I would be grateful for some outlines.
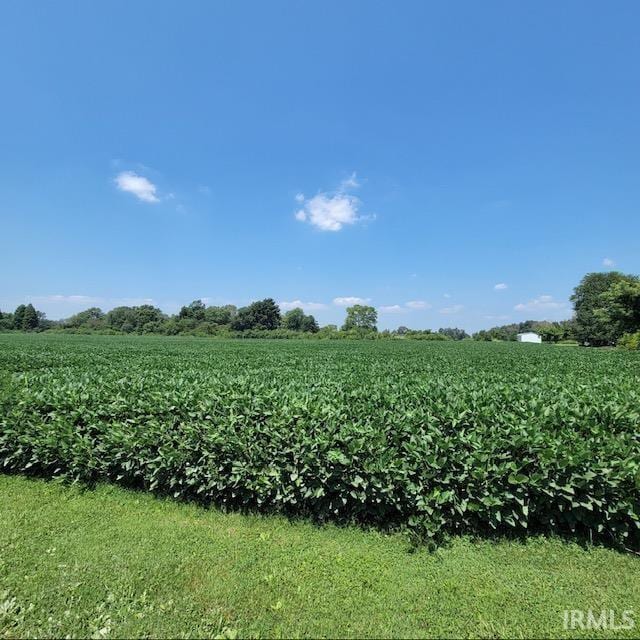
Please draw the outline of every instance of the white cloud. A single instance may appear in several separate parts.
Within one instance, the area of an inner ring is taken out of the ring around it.
[[[358,304],[367,304],[370,300],[370,298],[364,298],[348,296],[346,297],[337,297],[333,299],[333,305],[345,307]]]
[[[339,191],[345,191],[358,188],[360,184],[357,180],[355,171],[353,172],[350,177],[342,181],[340,187]]]
[[[447,293],[445,293],[444,295],[443,293],[443,297],[447,299],[451,298],[451,294]]]
[[[354,173],[340,184],[339,188],[334,192],[321,192],[308,199],[301,193],[296,194],[295,201],[303,206],[295,214],[296,220],[308,223],[323,231],[339,231],[346,225],[352,225],[366,218],[359,215],[360,200],[347,192],[359,186]]]
[[[413,300],[415,301],[410,301],[405,304],[406,307],[415,310],[428,309],[432,307],[432,305],[424,301],[420,300]]]
[[[456,305],[452,305],[452,306],[439,309],[440,314],[450,315],[459,313],[464,309],[463,305],[458,304]]]
[[[607,267],[611,267],[615,266],[615,261],[610,258],[606,257],[605,257],[602,262],[603,266]]]
[[[160,201],[156,194],[157,187],[146,178],[131,171],[123,171],[115,177],[115,182],[119,190],[126,192],[131,193],[144,202],[155,203]]]
[[[494,290],[499,291],[508,289],[508,285],[505,283],[499,283],[495,285],[494,286]]]
[[[385,314],[393,314],[406,313],[407,309],[397,304],[393,305],[383,306],[378,307],[379,312]]]
[[[311,302],[306,302],[299,300],[295,300],[291,301],[282,301],[278,302],[278,306],[283,310],[290,310],[296,308],[300,308],[306,311],[315,311],[325,309],[326,307],[325,303]]]
[[[542,295],[525,303],[519,303],[513,308],[517,311],[538,311],[551,310],[564,309],[567,307],[567,303],[554,300],[552,296],[548,295]]]

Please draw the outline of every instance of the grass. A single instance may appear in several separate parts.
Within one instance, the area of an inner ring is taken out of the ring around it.
[[[16,476],[0,476],[0,637],[175,637],[179,636],[344,637],[575,637],[612,636],[612,631],[564,631],[564,609],[613,609],[619,617],[624,609],[640,614],[640,566],[638,558],[602,548],[585,549],[573,543],[556,539],[532,538],[526,541],[473,541],[461,537],[432,555],[424,549],[411,554],[405,537],[352,528],[322,527],[281,518],[228,514],[106,485],[90,490]],[[637,630],[615,632],[615,637],[633,637]]]

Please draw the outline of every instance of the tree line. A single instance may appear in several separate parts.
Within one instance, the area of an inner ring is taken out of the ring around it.
[[[575,289],[571,297],[574,313],[571,319],[557,322],[541,321],[528,321],[495,327],[472,334],[475,340],[516,340],[517,334],[526,331],[534,331],[540,334],[544,340],[550,342],[573,341],[585,346],[619,346],[631,349],[640,349],[640,277],[615,271],[587,273]]]
[[[415,330],[402,326],[394,331],[378,331],[376,308],[366,305],[354,305],[346,309],[346,316],[342,327],[332,324],[321,327],[313,315],[307,314],[300,308],[295,308],[283,313],[273,299],[268,298],[250,303],[247,307],[238,308],[234,305],[208,306],[200,299],[182,307],[176,315],[168,315],[152,305],[119,306],[104,313],[98,306],[86,309],[66,319],[54,321],[46,319],[45,314],[35,309],[32,304],[20,305],[13,314],[0,312],[0,331],[52,331],[76,333],[192,335],[251,338],[255,337],[287,338],[294,337],[367,338],[402,337],[416,339],[445,340],[458,340],[471,337],[463,330],[456,328],[442,328],[437,331],[428,330]]]
[[[300,337],[346,338],[383,338],[387,337],[430,340],[461,340],[471,338],[463,329],[414,330],[402,325],[393,331],[377,331],[377,309],[367,305],[354,305],[346,309],[346,319],[341,327],[331,324],[321,327],[313,315],[307,314],[300,308],[294,308],[283,314],[274,299],[267,298],[239,308],[234,305],[208,306],[200,299],[182,307],[176,315],[168,315],[152,305],[120,306],[105,313],[100,308],[92,307],[63,320],[51,321],[31,304],[19,305],[12,314],[0,312],[0,331],[55,331],[81,333],[143,334],[289,338]],[[586,274],[571,297],[575,312],[571,319],[557,322],[527,320],[479,331],[471,336],[476,340],[516,340],[517,334],[524,331],[536,331],[547,342],[573,341],[586,346],[621,346],[640,349],[640,280],[638,276],[613,271]]]

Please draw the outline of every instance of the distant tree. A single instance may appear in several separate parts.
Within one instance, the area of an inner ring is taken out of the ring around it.
[[[402,326],[398,327],[395,333],[401,336],[406,334],[411,330],[407,327],[405,326]]]
[[[349,330],[356,329],[370,331],[376,331],[377,316],[377,312],[375,308],[367,305],[354,305],[346,309],[347,315],[343,326],[343,330]]]
[[[319,332],[319,326],[314,316],[309,314],[310,315],[305,315],[303,320],[302,327],[302,331],[306,332],[315,333]]]
[[[327,338],[335,337],[339,335],[338,331],[338,327],[334,324],[329,324],[320,328],[317,335],[320,337]]]
[[[136,326],[136,315],[134,307],[120,306],[111,310],[106,314],[105,319],[107,326],[116,330],[128,333],[134,331]]]
[[[315,333],[320,329],[315,319],[312,315],[306,315],[301,308],[294,308],[283,315],[282,322],[283,327],[289,330]]]
[[[616,271],[590,273],[584,276],[571,297],[575,312],[575,329],[577,339],[584,344],[594,346],[613,345],[621,335],[619,323],[611,322],[607,310],[612,301],[606,294],[612,289],[613,285],[624,282],[632,283],[638,279],[634,276],[628,276]]]
[[[22,304],[15,309],[13,316],[13,328],[19,330],[23,330],[23,321],[26,308],[26,305]]]
[[[205,320],[210,323],[217,325],[229,325],[237,313],[237,308],[233,305],[226,305],[224,306],[210,306],[205,309]]]
[[[454,340],[462,340],[469,337],[465,330],[456,328],[439,328],[438,333],[447,337]]]
[[[98,328],[102,323],[105,316],[104,312],[99,308],[95,307],[91,307],[72,316],[63,322],[64,326],[75,328],[76,327],[81,327]]]
[[[162,321],[165,317],[160,309],[151,305],[140,305],[142,306],[133,307],[134,313],[134,322],[136,330],[141,330],[146,325],[154,325]]]
[[[278,328],[281,322],[280,309],[272,298],[262,300],[251,303],[248,307],[241,308],[231,323],[231,328],[238,331],[242,331],[252,329],[259,329],[272,330]]]
[[[38,313],[34,307],[31,303],[26,306],[22,315],[22,324],[21,328],[26,331],[30,331],[36,329],[39,323]]]
[[[283,326],[287,329],[295,331],[302,331],[305,318],[304,311],[300,308],[294,308],[284,314],[283,319]]]
[[[195,300],[188,305],[183,306],[180,310],[178,315],[179,319],[186,319],[193,320],[197,322],[201,322],[205,321],[206,309],[206,305],[200,300]]]

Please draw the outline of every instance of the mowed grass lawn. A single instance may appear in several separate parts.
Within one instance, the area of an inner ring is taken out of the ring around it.
[[[412,553],[405,537],[376,532],[290,521],[280,517],[231,514],[105,485],[90,490],[16,476],[0,476],[0,634],[5,637],[176,637],[180,636],[347,637],[637,637],[636,631],[568,631],[563,628],[564,609],[633,610],[640,616],[640,565],[637,557],[598,547],[586,549],[567,541],[539,538],[519,541],[475,541],[459,538],[432,554],[425,549]]]

